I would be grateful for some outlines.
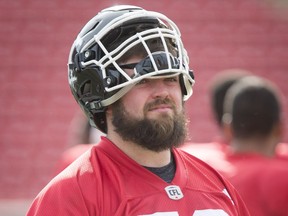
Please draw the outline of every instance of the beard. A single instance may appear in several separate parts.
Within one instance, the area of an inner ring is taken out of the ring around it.
[[[136,144],[144,148],[157,152],[180,146],[185,140],[187,131],[186,126],[186,120],[184,110],[180,113],[176,113],[176,107],[174,103],[172,103],[170,99],[158,99],[144,106],[144,118],[142,119],[135,118],[128,114],[124,106],[121,101],[117,101],[112,108],[112,113],[113,117],[112,122],[115,128],[115,131],[121,136],[123,140],[127,141],[131,141]],[[173,111],[174,115],[170,115],[166,113],[159,114],[158,119],[151,119],[147,118],[146,114],[149,109],[160,104],[168,104],[172,106]]]

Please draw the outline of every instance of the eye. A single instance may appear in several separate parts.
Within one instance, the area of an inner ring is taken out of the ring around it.
[[[170,78],[166,78],[165,81],[170,82],[178,82],[178,77],[168,77]]]
[[[145,84],[149,82],[148,79],[143,79],[137,83],[137,85],[141,85]]]

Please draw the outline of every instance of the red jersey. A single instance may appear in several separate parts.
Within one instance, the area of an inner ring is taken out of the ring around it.
[[[92,148],[92,146],[95,144],[76,144],[75,146],[71,147],[62,153],[61,157],[57,164],[56,170],[57,174],[63,170],[73,162],[85,152]]]
[[[176,172],[174,178],[171,183],[167,183],[159,177],[140,165],[130,158],[111,142],[106,138],[102,137],[100,143],[92,148],[91,151],[85,153],[51,181],[39,194],[34,201],[28,212],[27,216],[39,215],[43,216],[58,215],[64,216],[79,215],[84,216],[88,215],[111,216],[122,216],[126,215],[133,216],[200,216],[234,216],[238,215],[245,216],[249,214],[244,204],[235,189],[213,169],[208,165],[193,156],[186,153],[178,149],[173,149],[173,153],[176,165]]]
[[[255,154],[242,154],[236,154],[228,156],[227,159],[233,167],[230,173],[224,173],[240,194],[247,206],[252,216],[288,216],[288,165],[287,161],[280,158],[269,158]]]

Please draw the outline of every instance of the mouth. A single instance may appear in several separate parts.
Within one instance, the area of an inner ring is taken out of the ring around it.
[[[167,98],[165,99],[158,99],[153,102],[152,102],[148,104],[144,107],[144,110],[146,110],[146,112],[150,112],[153,113],[153,112],[157,113],[161,113],[174,112],[175,108],[175,107],[174,103]]]
[[[151,107],[150,107],[148,111],[153,111],[162,112],[171,111],[172,109],[172,107],[166,104],[162,104],[164,105],[159,105]]]

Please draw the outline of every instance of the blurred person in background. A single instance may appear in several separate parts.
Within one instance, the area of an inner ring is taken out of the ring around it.
[[[69,128],[67,138],[68,147],[74,146],[78,144],[90,144],[97,143],[100,141],[100,137],[105,134],[101,132],[101,131],[94,127],[91,127],[89,120],[85,114],[80,110],[81,111],[76,112],[69,126]]]
[[[222,121],[223,111],[223,105],[225,96],[229,88],[238,81],[242,78],[250,74],[250,72],[246,70],[238,68],[232,68],[221,71],[211,79],[209,89],[209,97],[210,109],[213,115],[215,123],[217,124],[218,131],[218,135],[211,142],[205,143],[198,143],[188,142],[181,148],[191,154],[203,160],[207,163],[215,167],[219,170],[224,169],[224,170],[229,168],[229,163],[227,163],[225,159],[226,155],[226,150],[230,142],[229,137],[226,137],[223,131],[223,125]]]
[[[225,97],[224,106],[224,114],[222,119],[224,132],[229,139],[229,150],[226,155],[226,159],[231,168],[224,171],[220,170],[224,176],[226,176],[235,187],[241,195],[252,216],[288,216],[288,210],[287,206],[288,200],[288,165],[287,160],[283,160],[277,156],[276,151],[277,146],[281,140],[283,133],[283,126],[281,110],[281,95],[279,89],[271,82],[262,78],[254,76],[247,76],[236,83],[229,89]]]
[[[223,109],[225,96],[230,87],[238,81],[243,78],[249,75],[252,75],[253,73],[247,70],[238,68],[232,68],[221,71],[211,80],[209,90],[209,96],[212,114],[217,125],[219,131],[218,136],[214,138],[214,140],[208,143],[198,143],[188,142],[181,148],[191,154],[203,160],[214,167],[218,170],[224,170],[228,169],[230,165],[225,159],[227,147],[229,147],[230,137],[227,137],[223,130],[224,129],[222,120],[223,114]],[[276,147],[276,156],[285,160],[288,160],[288,147],[287,143],[280,142]]]
[[[101,136],[105,136],[105,134],[98,129],[94,127],[91,127],[90,123],[86,116],[81,112],[77,112],[71,122],[68,132],[68,146],[66,150],[62,153],[58,162],[56,165],[56,172],[57,174],[63,170],[80,156],[87,151],[91,149],[91,147],[99,142],[101,138]]]
[[[69,82],[73,95],[92,124],[108,135],[85,153],[58,175],[41,191],[33,202],[27,215],[122,215],[171,215],[243,216],[250,215],[238,193],[231,184],[212,168],[202,161],[178,148],[186,138],[186,130],[185,102],[192,94],[192,87],[195,81],[193,73],[189,68],[189,58],[182,42],[179,30],[175,23],[162,14],[145,10],[136,6],[118,5],[101,11],[84,26],[72,46],[69,58]]]

